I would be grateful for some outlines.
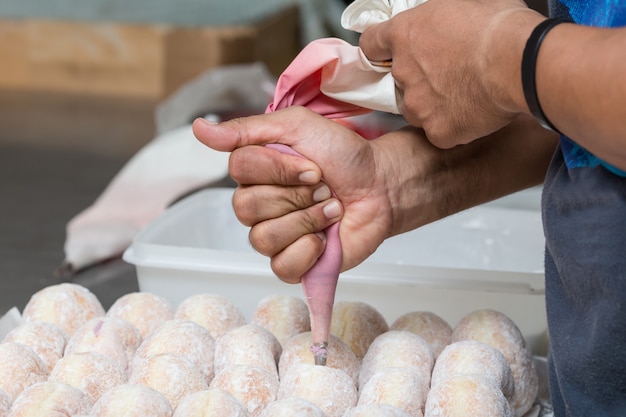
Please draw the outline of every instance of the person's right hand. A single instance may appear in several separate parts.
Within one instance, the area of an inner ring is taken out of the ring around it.
[[[442,148],[450,148],[490,134],[507,125],[521,113],[527,110],[521,87],[521,59],[526,40],[535,26],[546,18],[529,8],[522,0],[430,0],[418,6],[399,13],[387,21],[369,27],[360,35],[359,46],[371,61],[392,61],[392,74],[403,100],[401,111],[406,120],[415,126],[422,127],[431,142]]]

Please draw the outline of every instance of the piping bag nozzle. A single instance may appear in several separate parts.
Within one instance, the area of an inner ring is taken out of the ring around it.
[[[311,352],[312,352],[314,357],[315,365],[325,366],[327,358],[328,352],[328,342],[322,342],[320,343],[314,343],[310,348]]]

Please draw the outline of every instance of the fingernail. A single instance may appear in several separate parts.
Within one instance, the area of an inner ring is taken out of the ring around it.
[[[320,202],[326,200],[331,197],[331,193],[329,188],[326,184],[322,184],[322,186],[321,186],[315,190],[313,194],[313,198],[315,202]]]
[[[341,214],[341,207],[338,201],[334,200],[331,201],[331,202],[326,205],[323,209],[323,211],[326,217],[330,219],[337,217]]]
[[[214,125],[218,124],[219,120],[215,120],[203,117],[198,117],[196,120],[203,124],[208,125]]]
[[[319,178],[316,172],[314,171],[304,171],[306,172],[302,172],[299,176],[299,180],[303,182],[304,183],[314,184],[318,182],[319,182]]]
[[[321,241],[324,242],[326,241],[326,234],[322,232],[317,232],[316,234]]]
[[[203,120],[205,120],[210,124],[214,124],[212,125],[218,124],[221,120],[221,118],[216,114],[211,113],[204,116]]]

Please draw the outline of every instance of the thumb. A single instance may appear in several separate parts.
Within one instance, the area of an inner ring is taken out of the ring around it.
[[[321,116],[304,108],[296,106],[270,113],[237,118],[219,123],[214,123],[202,118],[197,118],[192,125],[193,133],[200,142],[217,151],[231,152],[238,148],[250,145],[265,145],[271,143],[279,143],[290,146],[299,143],[308,143],[311,139],[317,137],[319,131],[323,130],[324,122],[335,125]]]
[[[257,118],[264,116],[248,116],[250,117],[232,119],[221,123],[217,123],[201,118],[195,119],[192,124],[192,131],[196,138],[205,145],[217,151],[229,152],[246,145],[259,144],[263,144],[271,141],[271,137],[279,133],[266,131],[273,125]]]
[[[359,46],[365,55],[370,61],[379,62],[391,60],[392,56],[390,45],[390,24],[388,20],[371,26],[364,30],[359,39]]]

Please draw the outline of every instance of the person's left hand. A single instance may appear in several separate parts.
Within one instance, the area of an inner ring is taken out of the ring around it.
[[[377,172],[386,166],[385,158],[375,159],[373,145],[375,141],[368,141],[341,124],[301,107],[291,107],[273,113],[229,120],[214,126],[200,119],[193,123],[194,133],[200,141],[216,150],[230,152],[229,171],[232,177],[239,185],[233,197],[233,207],[238,218],[243,224],[251,227],[249,238],[251,244],[261,254],[270,257],[272,270],[283,281],[295,283],[313,266],[325,248],[324,229],[342,219],[339,230],[343,256],[341,270],[352,268],[368,257],[392,232],[392,208],[383,180],[394,173],[395,169]],[[264,145],[269,143],[281,143],[289,146],[306,158],[281,153]],[[400,170],[401,164],[412,161],[397,161],[393,166]],[[328,187],[321,183],[322,172],[320,167],[324,167],[324,178]],[[337,199],[331,197],[329,186],[336,193]]]

